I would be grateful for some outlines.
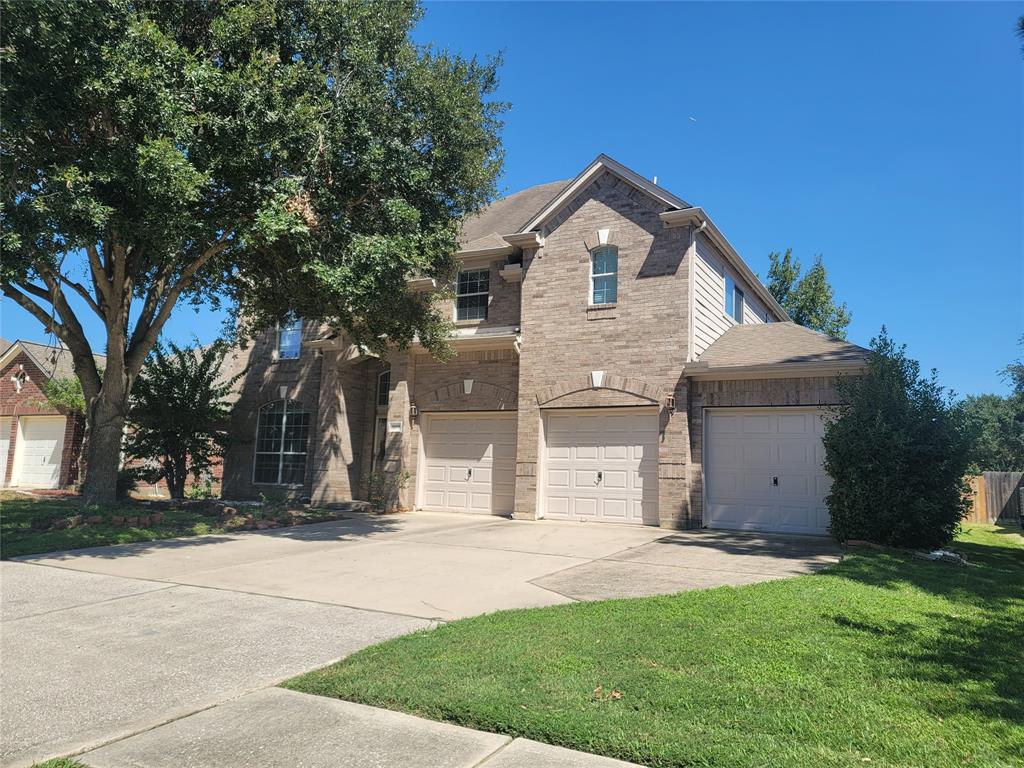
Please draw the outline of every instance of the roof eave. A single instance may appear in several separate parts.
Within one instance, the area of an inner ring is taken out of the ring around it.
[[[603,170],[607,170],[632,184],[671,208],[679,209],[691,207],[688,203],[602,153],[593,161],[549,203],[519,229],[519,233],[526,233],[539,227],[573,198],[598,174]]]
[[[688,378],[699,380],[712,380],[803,377],[818,376],[831,376],[854,373],[863,370],[867,363],[867,360],[845,360],[841,361],[804,361],[736,366],[714,366],[704,362],[696,362],[685,364],[683,374]]]
[[[753,272],[703,208],[695,207],[686,209],[666,212],[659,215],[665,227],[669,228],[687,226],[704,227],[704,232],[722,251],[732,266],[738,270],[746,282],[753,287],[754,291],[763,302],[784,321],[791,320],[788,314]]]

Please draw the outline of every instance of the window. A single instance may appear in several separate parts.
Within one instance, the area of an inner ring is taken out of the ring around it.
[[[743,323],[744,292],[736,285],[734,280],[726,274],[725,279],[725,312],[730,316],[738,323]]]
[[[595,305],[604,304],[614,304],[617,300],[617,249],[613,246],[605,246],[594,249],[591,254],[592,278],[591,303]]]
[[[489,268],[459,272],[456,295],[456,320],[482,320],[487,318],[489,286]]]
[[[277,355],[278,359],[297,359],[300,355],[302,326],[303,322],[301,318],[296,318],[279,325],[278,332],[278,338]]]
[[[301,403],[291,400],[280,400],[265,405],[259,410],[254,469],[254,482],[262,484],[289,485],[300,485],[304,483],[310,420],[310,414]]]
[[[376,404],[378,407],[382,406],[386,407],[389,403],[390,387],[390,369],[386,369],[378,374],[376,396]]]

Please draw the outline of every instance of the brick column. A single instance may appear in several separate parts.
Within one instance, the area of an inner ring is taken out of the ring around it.
[[[540,411],[534,395],[526,396],[518,400],[515,497],[513,517],[520,520],[536,520],[538,515],[537,502],[537,478],[539,458],[538,454],[541,436],[541,424]]]
[[[658,472],[659,478],[659,525],[664,528],[682,529],[692,527],[689,478],[690,462],[688,400],[688,388],[684,380],[680,380],[673,391],[675,399],[675,412],[670,414],[666,407],[661,407],[660,416],[661,441],[659,448]]]

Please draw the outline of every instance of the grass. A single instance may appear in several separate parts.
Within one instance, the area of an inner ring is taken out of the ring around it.
[[[898,551],[858,549],[826,572],[786,580],[634,600],[618,600],[496,613],[405,636],[362,651],[337,664],[287,681],[287,688],[361,702],[490,731],[529,738],[653,766],[887,766],[1021,766],[1024,753],[1024,537],[992,526],[967,526],[955,546],[974,563],[969,567],[922,561]]]
[[[162,524],[136,527],[115,526],[107,523],[112,515],[132,516],[151,511],[144,508],[127,504],[106,508],[100,511],[87,511],[78,500],[24,495],[11,492],[0,492],[0,553],[4,559],[23,555],[88,547],[137,542],[223,532],[222,528],[216,527],[217,519],[203,516],[191,510],[166,510]],[[58,530],[46,530],[39,527],[49,522],[77,514],[102,514],[105,523]]]
[[[89,768],[84,764],[72,759],[62,758],[58,758],[45,761],[45,762],[33,764],[30,768]]]
[[[110,518],[114,515],[128,517],[154,512],[154,508],[128,502],[109,507],[88,509],[77,499],[27,495],[3,490],[0,494],[0,557],[5,559],[24,555],[99,546],[222,533],[227,530],[217,517],[205,516],[194,510],[161,508],[165,515],[162,523],[131,527],[110,525]],[[102,523],[58,530],[46,530],[52,521],[78,514],[85,516],[99,514],[105,519]],[[330,515],[328,510],[309,509],[302,512],[307,518]],[[274,507],[266,507],[266,515],[274,514]]]

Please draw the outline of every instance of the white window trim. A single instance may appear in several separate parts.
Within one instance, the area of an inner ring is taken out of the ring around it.
[[[453,315],[457,323],[476,323],[486,321],[489,313],[490,279],[490,265],[465,269],[460,269],[456,278],[454,307],[454,311]],[[459,318],[459,298],[464,297],[480,296],[481,295],[488,296],[484,309],[484,317],[480,318]],[[483,272],[487,274],[488,286],[488,291],[479,291],[471,293],[459,293],[459,277],[463,274],[472,272]]]
[[[302,411],[308,411],[301,402],[284,398],[284,415],[282,421],[282,447],[280,451],[274,452],[259,451],[259,420],[261,411],[279,401],[275,400],[265,403],[257,411],[256,439],[254,440],[252,466],[252,482],[253,486],[299,489],[305,487],[305,480],[301,483],[280,483],[283,467],[283,456],[288,455],[299,455],[298,452],[284,452],[284,434],[287,427],[288,404],[294,402],[301,406]],[[278,482],[256,481],[256,459],[259,454],[273,455],[275,452],[278,457]],[[306,435],[306,450],[300,454],[306,457],[304,464],[304,476],[308,472],[309,448],[310,433]]]
[[[391,370],[389,366],[377,374],[375,391],[374,395],[375,399],[375,407],[379,409],[381,408],[386,409],[390,402],[390,378]],[[386,397],[386,402],[382,403],[380,401],[381,389],[380,390],[382,378],[386,375],[389,377],[389,384]]]
[[[275,340],[275,344],[273,354],[274,361],[285,360],[296,360],[301,358],[302,350],[302,335],[304,328],[304,320],[300,317],[295,320],[298,324],[299,343],[296,356],[283,357],[281,354],[281,335],[284,328],[280,322],[276,323]]]
[[[617,305],[618,287],[618,261],[619,251],[617,245],[599,245],[591,251],[589,259],[590,267],[589,305],[599,307],[609,307]],[[613,302],[598,303],[594,301],[595,291],[594,279],[597,277],[606,277],[610,275],[615,277],[615,284],[616,300]],[[614,250],[616,257],[616,271],[594,274],[594,256],[596,252],[603,249]]]
[[[743,324],[745,315],[745,292],[739,285],[737,281],[726,273],[724,277],[723,310],[723,315],[735,324]],[[732,292],[734,308],[739,316],[738,318],[730,312],[728,307],[729,303],[730,283],[732,284]]]

